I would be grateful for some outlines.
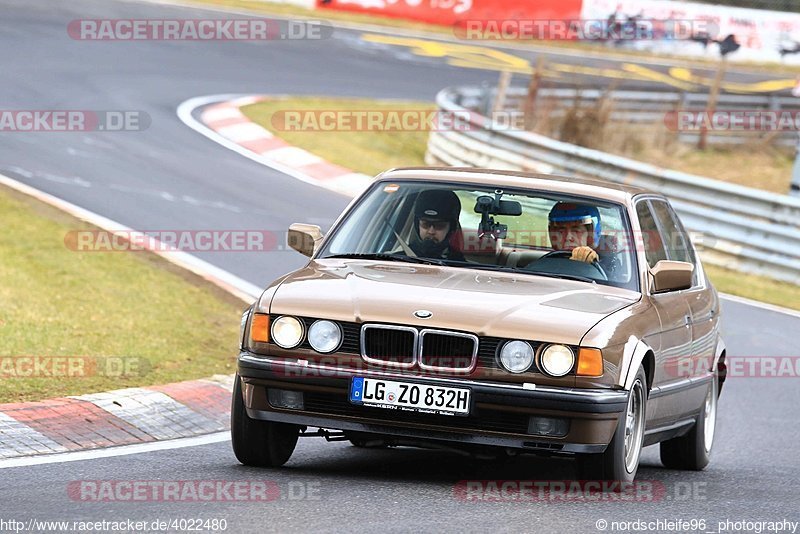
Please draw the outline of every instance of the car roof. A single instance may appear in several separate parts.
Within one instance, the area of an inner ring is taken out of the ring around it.
[[[511,170],[489,169],[466,167],[408,167],[390,169],[377,176],[375,180],[427,180],[477,184],[501,187],[512,187],[524,189],[541,190],[585,196],[628,204],[634,196],[643,194],[663,196],[646,189],[634,186],[605,181],[541,173],[533,173]]]

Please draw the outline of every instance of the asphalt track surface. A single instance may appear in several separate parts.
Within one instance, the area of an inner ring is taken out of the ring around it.
[[[431,100],[443,85],[493,82],[497,72],[448,65],[446,58],[423,58],[397,47],[362,43],[360,32],[338,31],[325,42],[213,43],[136,42],[119,43],[71,41],[66,33],[67,22],[80,18],[194,18],[206,15],[181,8],[104,0],[55,3],[22,0],[0,3],[1,107],[7,109],[45,109],[146,110],[153,122],[145,132],[45,133],[0,133],[0,172],[136,229],[263,229],[280,231],[298,219],[328,227],[348,201],[343,196],[298,182],[217,145],[183,125],[174,114],[178,104],[192,97],[219,93],[314,94]],[[285,469],[259,470],[238,466],[227,442],[109,458],[4,469],[0,473],[0,519],[98,520],[201,518],[227,519],[228,532],[269,531],[460,531],[597,532],[597,520],[706,519],[706,528],[683,530],[717,532],[717,520],[800,520],[796,504],[800,475],[798,415],[800,392],[795,378],[730,378],[722,395],[713,463],[701,474],[661,469],[656,446],[645,449],[638,478],[662,483],[668,493],[657,502],[481,503],[458,501],[453,490],[457,481],[480,479],[574,479],[573,465],[565,460],[518,458],[495,464],[449,453],[412,450],[363,450],[314,438],[303,439]],[[66,489],[71,480],[265,480],[277,482],[283,497],[273,502],[84,502],[71,499]],[[723,310],[723,330],[730,356],[794,356],[800,318],[726,301]],[[296,252],[197,254],[202,258],[259,286],[304,263]],[[766,78],[763,74],[734,73],[730,79],[749,84]],[[605,61],[569,56],[558,61],[597,66]]]

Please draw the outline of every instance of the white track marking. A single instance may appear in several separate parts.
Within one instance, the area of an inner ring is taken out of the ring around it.
[[[293,167],[302,167],[309,165],[323,162],[322,158],[311,153],[303,149],[293,146],[287,146],[264,152],[263,155],[279,163],[289,165]]]
[[[786,315],[797,318],[800,318],[800,311],[798,311],[783,307],[750,299],[733,295],[722,293],[719,294],[722,299],[748,306]]]
[[[230,441],[230,433],[226,431],[200,436],[155,442],[128,445],[99,449],[63,453],[40,456],[23,457],[0,460],[0,469],[79,461],[89,460],[152,452],[205,445]]]
[[[257,124],[250,122],[230,125],[218,129],[217,132],[221,135],[230,140],[239,143],[258,140],[265,138],[273,138],[272,134]],[[204,116],[204,119],[212,122],[211,120]]]
[[[230,107],[223,107],[216,109],[209,109],[203,113],[203,118],[207,121],[212,122],[236,118],[244,118],[238,108]]]

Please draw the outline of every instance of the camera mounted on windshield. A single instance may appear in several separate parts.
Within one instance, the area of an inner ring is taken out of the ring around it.
[[[508,229],[507,225],[496,222],[493,215],[516,216],[520,216],[522,213],[521,203],[515,201],[500,200],[504,192],[499,189],[494,191],[494,197],[487,195],[483,195],[477,198],[474,211],[481,214],[481,219],[478,230],[478,238],[483,238],[486,234],[494,239],[502,239],[506,238]]]

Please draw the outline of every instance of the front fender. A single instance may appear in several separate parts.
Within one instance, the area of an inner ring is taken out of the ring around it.
[[[648,353],[654,353],[651,347],[643,341],[631,336],[626,344],[624,348],[622,369],[627,370],[620,374],[620,385],[629,391],[632,386],[639,368],[642,364]],[[652,375],[647,378],[652,381]]]
[[[718,395],[720,394],[726,378],[727,372],[727,367],[725,361],[726,352],[727,348],[722,338],[718,336],[717,348],[716,346],[714,366],[710,369],[714,372],[718,373],[719,382],[718,385]]]

